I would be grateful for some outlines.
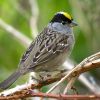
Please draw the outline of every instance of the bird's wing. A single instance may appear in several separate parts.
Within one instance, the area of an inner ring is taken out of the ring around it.
[[[39,36],[38,34],[38,36],[34,42],[32,42],[32,43],[26,52],[23,56],[21,60],[21,63],[25,62],[28,58],[29,59],[31,60],[30,68],[38,65],[42,63],[44,63],[50,60],[51,59],[55,58],[55,57],[65,50],[68,46],[67,39],[68,41],[68,36],[67,36],[64,34],[59,33],[48,28],[45,28],[44,31],[41,32]]]

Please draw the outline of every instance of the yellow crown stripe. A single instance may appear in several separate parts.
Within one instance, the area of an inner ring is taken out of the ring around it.
[[[66,17],[71,20],[72,18],[68,13],[64,12],[59,12],[62,14]]]

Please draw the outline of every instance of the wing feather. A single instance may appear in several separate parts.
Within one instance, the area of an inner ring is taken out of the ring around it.
[[[30,47],[28,48],[26,52],[23,56],[21,60],[21,63],[24,63],[28,61],[26,60],[30,61],[29,64],[30,65],[29,68],[33,68],[38,65],[42,63],[45,63],[49,61],[49,60],[54,58],[62,52],[63,52],[64,48],[65,50],[67,46],[67,42],[68,36],[67,36],[64,34],[62,34],[47,28],[45,28],[43,32],[40,33],[40,36],[39,34],[35,41],[31,43]]]

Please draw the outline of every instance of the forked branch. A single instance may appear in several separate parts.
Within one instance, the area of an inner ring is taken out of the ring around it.
[[[100,68],[100,52],[97,53],[85,59],[79,64],[69,72],[65,75],[64,73],[61,74],[60,72],[61,76],[60,74],[59,77],[53,78],[51,78],[45,81],[40,82],[42,83],[35,84],[25,85],[28,86],[19,90],[16,90],[16,91],[12,93],[12,92],[7,95],[6,92],[6,91],[10,91],[8,90],[7,90],[1,93],[0,100],[7,100],[22,98],[33,97],[35,96],[40,97],[40,93],[37,93],[37,94],[33,92],[31,93],[30,91],[34,89],[38,89],[42,88],[42,87],[50,84],[59,80],[60,80],[59,82],[46,93],[41,95],[43,96],[41,97],[50,97],[50,95],[48,94],[47,93],[49,93],[54,90],[58,85],[66,79],[67,79],[69,83],[68,84],[70,83],[72,85],[70,81],[69,81],[70,79],[73,83],[72,79],[76,78],[77,77],[81,74],[88,71],[92,70],[96,68]],[[53,94],[55,95],[51,98],[58,96],[58,95]],[[69,87],[71,87],[70,85],[66,87],[69,89]],[[65,95],[64,95],[65,97],[67,96]],[[81,96],[76,96],[79,97]],[[64,74],[64,78],[63,76]]]

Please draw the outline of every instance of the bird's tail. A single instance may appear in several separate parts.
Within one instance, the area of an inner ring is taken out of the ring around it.
[[[21,71],[17,71],[15,72],[8,77],[7,79],[0,83],[0,90],[4,90],[8,88],[10,86],[22,75],[20,72]]]

